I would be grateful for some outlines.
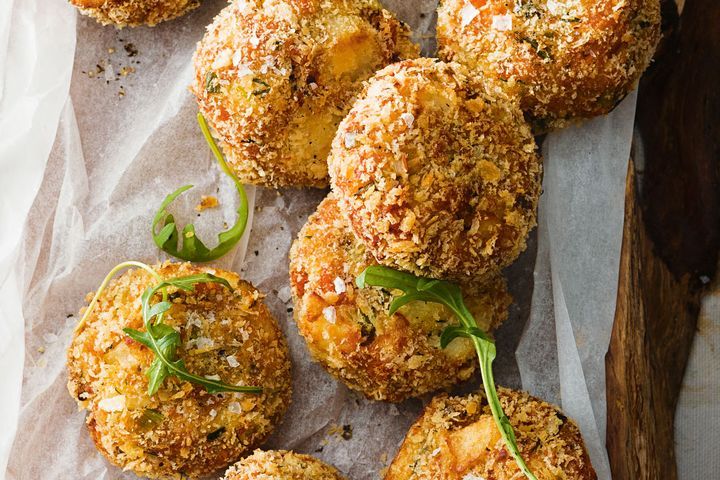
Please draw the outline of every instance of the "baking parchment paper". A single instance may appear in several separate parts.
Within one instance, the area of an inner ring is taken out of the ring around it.
[[[206,26],[225,3],[207,0],[200,9],[183,18],[152,28],[117,30],[78,16],[76,31],[68,27],[75,14],[59,0],[52,0],[44,16],[39,0],[13,5],[41,33],[27,41],[28,52],[50,39],[67,50],[76,40],[75,59],[59,56],[52,63],[35,58],[27,78],[49,80],[61,119],[48,118],[44,130],[35,129],[37,143],[53,145],[39,190],[27,219],[10,275],[23,315],[6,310],[8,325],[25,325],[24,370],[17,362],[7,365],[13,372],[23,371],[19,421],[7,471],[7,478],[92,479],[136,478],[109,465],[96,451],[84,427],[84,417],[66,391],[64,352],[86,292],[94,290],[110,267],[128,258],[150,262],[166,258],[153,244],[149,232],[151,218],[164,196],[184,183],[196,185],[174,207],[183,222],[194,221],[202,239],[234,220],[234,188],[219,172],[196,126],[194,102],[187,90],[191,77],[191,55]],[[497,332],[499,355],[496,365],[498,383],[527,390],[565,408],[580,424],[600,479],[610,479],[604,449],[605,412],[604,361],[613,316],[623,213],[624,182],[634,114],[633,95],[609,116],[548,136],[544,148],[546,163],[539,224],[526,253],[506,272],[515,301],[509,321]],[[297,232],[326,192],[317,190],[273,190],[249,188],[254,214],[249,239],[216,265],[236,270],[267,294],[267,302],[288,337],[294,364],[294,400],[286,417],[267,445],[311,453],[335,465],[352,479],[378,479],[427,398],[394,405],[367,401],[338,383],[311,361],[292,321],[286,253]],[[412,26],[426,53],[432,53],[436,1],[384,1],[385,5]],[[222,209],[203,212],[198,219],[193,209],[201,194],[218,194]],[[73,68],[69,96],[63,94],[69,79],[55,72]],[[10,342],[24,344],[16,329],[8,332]],[[477,387],[477,379],[458,390],[465,391]],[[27,110],[37,115],[38,105],[27,105]]]

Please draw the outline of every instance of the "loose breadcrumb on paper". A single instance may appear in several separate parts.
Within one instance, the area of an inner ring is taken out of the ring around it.
[[[199,204],[195,206],[195,211],[201,212],[207,209],[217,208],[220,204],[216,196],[209,196],[203,195]]]

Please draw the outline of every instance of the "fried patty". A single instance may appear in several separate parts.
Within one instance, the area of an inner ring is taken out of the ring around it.
[[[158,478],[198,477],[223,469],[263,442],[286,411],[291,397],[291,366],[286,341],[258,291],[233,273],[189,264],[165,263],[154,268],[164,279],[208,272],[224,278],[234,287],[232,291],[218,284],[196,284],[194,293],[168,289],[172,306],[163,321],[180,332],[182,344],[177,353],[191,373],[214,378],[230,384],[261,386],[262,394],[224,393],[211,395],[201,386],[172,377],[167,379],[155,395],[148,396],[148,379],[145,374],[155,355],[146,347],[130,338],[122,330],[127,327],[143,330],[140,297],[146,288],[154,284],[152,277],[143,270],[129,270],[111,282],[100,298],[84,327],[75,334],[67,353],[70,394],[87,413],[86,422],[90,434],[98,449],[111,463],[145,477]]]
[[[223,480],[346,480],[343,476],[334,468],[311,456],[282,450],[266,451],[256,450],[253,454],[229,468]]]
[[[526,246],[526,237],[536,222],[536,209],[540,191],[541,163],[534,139],[520,109],[499,84],[491,79],[469,75],[463,66],[424,58],[405,61],[387,67],[375,75],[338,129],[329,159],[330,176],[341,207],[356,234],[380,263],[424,276],[463,282],[491,277],[517,258]]]
[[[507,480],[524,478],[515,461],[507,451],[484,397],[477,395],[458,397],[440,395],[433,399],[417,422],[410,429],[396,457],[386,473],[385,480],[473,480],[482,479]],[[521,453],[532,473],[540,480],[596,480],[597,476],[591,464],[578,427],[557,408],[523,392],[500,388],[498,392],[503,409],[514,429]]]
[[[522,107],[530,116],[537,132],[565,126],[569,121],[604,114],[612,110],[634,86],[650,62],[660,37],[660,0],[577,0],[567,1],[545,0],[442,0],[438,12],[437,38],[440,58],[462,63],[478,74],[496,77],[505,83],[511,92],[520,96]]]
[[[378,69],[399,59],[418,56],[418,48],[410,42],[408,28],[380,6],[378,0],[245,0],[231,3],[217,16],[200,43],[194,56],[195,76],[192,88],[201,111],[217,133],[230,166],[243,182],[275,187],[290,186],[327,187],[327,155],[338,124],[348,111],[363,82]]]
[[[320,205],[300,232],[290,251],[290,274],[295,320],[314,358],[350,388],[361,392],[371,399],[397,402],[450,386],[469,378],[476,368],[477,362],[472,344],[468,339],[457,338],[444,349],[440,348],[440,335],[445,327],[458,322],[445,306],[423,302],[411,302],[391,316],[387,314],[392,297],[391,293],[375,288],[358,289],[354,279],[368,266],[377,264],[362,243],[356,239],[338,208],[337,201],[331,193]],[[464,287],[466,302],[481,328],[487,331],[495,327],[506,318],[510,301],[503,278],[497,278],[484,287]]]
[[[70,3],[78,8],[80,12],[93,18],[104,25],[112,24],[118,27],[147,25],[152,26],[164,21],[176,18],[200,6],[200,0],[70,0]]]

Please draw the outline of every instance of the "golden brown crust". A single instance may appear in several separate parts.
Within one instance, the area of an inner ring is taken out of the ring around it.
[[[269,451],[256,450],[253,454],[229,468],[223,480],[346,480],[343,476],[334,468],[311,456],[288,451],[277,450]]]
[[[230,166],[242,181],[267,186],[327,186],[327,155],[337,125],[349,109],[364,80],[376,70],[399,59],[418,56],[418,49],[409,40],[409,29],[396,19],[375,0],[248,0],[232,3],[219,13],[199,44],[194,57],[195,79],[192,88],[201,110],[217,133]]]
[[[226,278],[234,288],[233,292],[217,284],[198,284],[194,293],[169,291],[173,304],[164,321],[180,332],[183,344],[178,352],[190,372],[200,375],[217,375],[226,383],[261,386],[265,390],[260,394],[209,394],[200,386],[173,378],[167,379],[156,395],[148,397],[145,372],[154,357],[149,349],[128,337],[121,329],[128,327],[142,330],[140,295],[153,281],[144,270],[130,270],[111,282],[100,298],[83,329],[76,333],[67,353],[69,378],[68,389],[80,408],[88,410],[86,423],[97,448],[114,464],[143,476],[158,478],[196,477],[225,467],[260,444],[270,433],[287,408],[291,395],[290,359],[285,340],[257,290],[233,273],[188,264],[166,263],[155,268],[165,278],[208,272]]]
[[[529,128],[516,104],[508,98],[499,84],[476,77],[469,77],[463,67],[430,59],[417,59],[398,63],[381,70],[369,81],[365,91],[339,127],[329,159],[330,176],[342,210],[349,219],[355,232],[380,263],[425,276],[463,281],[480,279],[495,275],[524,251],[527,234],[535,225],[537,200],[539,196],[541,163]]]
[[[178,17],[200,6],[200,0],[68,0],[84,14],[94,18],[104,25],[112,24],[121,28],[127,26],[133,27],[143,25],[153,26],[161,22]]]
[[[395,315],[387,316],[391,295],[376,288],[357,289],[354,280],[366,267],[376,263],[360,241],[356,239],[338,208],[336,200],[332,194],[321,203],[300,232],[291,249],[290,258],[290,278],[295,307],[295,320],[314,358],[347,385],[373,399],[397,402],[450,386],[470,377],[478,364],[472,344],[466,339],[456,339],[444,350],[440,348],[439,337],[444,327],[456,320],[446,308],[436,304],[413,302],[403,307]],[[481,328],[487,330],[495,327],[507,317],[507,310],[511,301],[501,277],[483,287],[465,288],[466,300]]]
[[[479,478],[498,480],[516,480],[524,477],[507,451],[484,397],[477,395],[458,397],[439,395],[433,399],[417,422],[410,429],[396,457],[386,473],[385,480],[474,480]],[[525,393],[499,387],[498,392],[503,409],[514,428],[520,450],[530,469],[539,480],[596,480],[597,476],[591,464],[580,433],[576,425],[557,408]]]
[[[482,75],[494,75],[506,82],[509,89],[521,96],[523,109],[529,113],[538,131],[561,127],[570,120],[595,116],[609,112],[630,91],[649,64],[660,37],[660,8],[658,0],[580,0],[564,1],[542,0],[442,0],[438,13],[437,33],[440,58],[460,62]]]

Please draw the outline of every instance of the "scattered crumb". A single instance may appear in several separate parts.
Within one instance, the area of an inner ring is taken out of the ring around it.
[[[135,72],[136,71],[134,67],[129,66],[125,66],[120,69],[120,75],[125,76],[126,76]]]
[[[127,43],[124,47],[128,57],[132,57],[137,56],[139,52],[137,48],[135,47],[133,43]]]
[[[109,49],[107,50],[109,54],[113,54],[115,52],[115,48],[109,47],[111,48],[107,48]]]
[[[219,202],[216,196],[209,196],[203,195],[199,204],[195,206],[195,211],[200,212],[207,209],[215,208],[219,206]]]

